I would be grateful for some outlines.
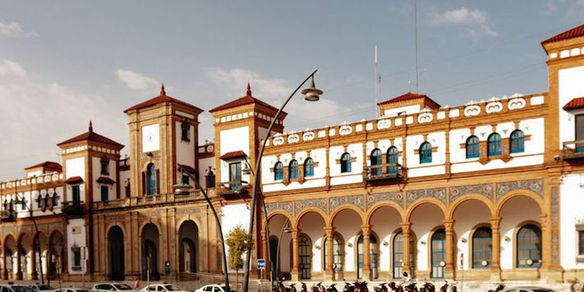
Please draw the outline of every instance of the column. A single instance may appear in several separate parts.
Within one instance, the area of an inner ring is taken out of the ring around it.
[[[267,235],[264,224],[263,224],[259,226],[262,228],[260,232],[261,241],[261,245],[259,247],[261,250],[260,254],[261,254],[260,258],[263,257],[265,264],[264,274],[263,275],[265,279],[269,279],[271,274],[273,262],[272,264],[271,254],[270,256],[267,251],[268,250],[267,241]]]
[[[293,228],[291,233],[292,237],[292,257],[293,259],[292,264],[291,277],[293,281],[298,281],[300,277],[299,276],[299,248],[298,244],[299,230],[298,228]]]
[[[35,242],[35,238],[33,238],[32,247],[32,253],[31,260],[32,264],[31,269],[31,278],[34,280],[38,280],[39,278],[38,279],[37,263],[38,259],[37,258],[37,247]]]
[[[371,254],[370,245],[370,233],[371,229],[370,225],[362,225],[361,228],[362,228],[363,244],[364,261],[363,265],[363,273],[362,278],[365,280],[369,280],[372,278],[371,275],[371,263],[370,252]]]
[[[491,281],[501,281],[500,256],[500,245],[501,241],[500,228],[501,217],[492,217],[490,219],[492,239],[492,248],[491,277]]]
[[[411,263],[412,259],[411,258],[411,247],[410,243],[411,223],[409,222],[402,222],[401,225],[403,240],[403,272],[408,272],[408,274],[412,275],[412,269],[415,267],[411,267],[410,263]]]
[[[551,237],[549,225],[550,221],[546,214],[541,214],[540,217],[541,226],[542,244],[542,257],[541,270],[549,270],[551,262]]]
[[[335,280],[335,274],[333,266],[334,262],[333,241],[334,227],[325,227],[326,239],[326,247],[322,247],[326,249],[326,259],[325,276],[325,280]]]
[[[443,221],[445,228],[445,234],[446,238],[445,249],[446,249],[445,254],[445,278],[454,279],[456,267],[455,256],[455,250],[456,245],[454,241],[454,219],[448,219]]]
[[[2,271],[1,276],[0,278],[6,280],[8,279],[7,274],[6,258],[6,254],[5,247],[3,246],[1,247],[0,248],[0,252],[2,253],[0,256],[0,257],[2,260],[2,265],[1,269]]]

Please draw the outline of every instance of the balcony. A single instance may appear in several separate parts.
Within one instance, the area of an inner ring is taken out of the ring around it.
[[[377,165],[367,166],[365,170],[364,177],[365,181],[372,182],[386,180],[400,180],[403,178],[402,173],[402,165],[395,163],[390,163],[386,164],[381,164]]]
[[[218,195],[219,195],[226,199],[234,199],[245,198],[249,197],[250,193],[249,185],[241,181],[232,181],[228,182],[222,182],[217,190]]]
[[[563,142],[562,158],[565,160],[570,160],[584,158],[584,140],[580,140],[576,141],[573,141]]]
[[[2,210],[0,213],[0,221],[3,222],[14,222],[16,218],[15,213],[14,211],[6,210]]]
[[[83,208],[84,203],[79,201],[67,201],[62,203],[61,212],[67,215],[74,216],[80,216],[84,214],[84,206]]]

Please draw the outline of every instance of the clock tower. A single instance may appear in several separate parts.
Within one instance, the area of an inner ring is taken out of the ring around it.
[[[131,196],[165,195],[173,192],[172,186],[177,183],[182,182],[188,183],[195,187],[195,183],[191,181],[186,177],[184,179],[178,171],[178,164],[198,170],[197,152],[198,142],[198,117],[202,110],[190,104],[166,95],[164,85],[161,86],[160,95],[131,107],[124,111],[129,116],[130,144],[130,180]]]

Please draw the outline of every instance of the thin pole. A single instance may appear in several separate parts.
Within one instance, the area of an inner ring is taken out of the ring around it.
[[[418,30],[417,9],[417,0],[414,0],[414,10],[415,30],[415,67],[416,79],[415,84],[416,92],[420,91],[419,90],[419,75],[418,54]]]
[[[259,153],[254,167],[255,171],[254,182],[252,188],[252,201],[251,206],[249,230],[250,234],[250,241],[249,250],[246,256],[246,261],[244,267],[244,282],[243,291],[249,291],[249,275],[251,260],[251,239],[253,239],[253,235],[255,216],[255,210],[257,199],[257,195],[258,181],[261,161],[266,145],[268,137],[271,135],[271,132],[275,123],[278,119],[281,113],[290,100],[307,81],[314,76],[318,69],[316,69],[310,74],[304,80],[293,92],[285,101],[276,114],[270,124],[262,142],[262,146]]]

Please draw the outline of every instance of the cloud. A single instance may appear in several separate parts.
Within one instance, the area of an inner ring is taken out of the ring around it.
[[[15,62],[8,60],[3,60],[1,61],[0,62],[0,76],[5,77],[24,77],[26,76],[26,72],[23,67],[19,64]]]
[[[0,109],[1,120],[6,126],[1,131],[3,139],[0,139],[0,165],[0,182],[9,179],[20,178],[24,176],[23,168],[47,160],[62,162],[56,144],[81,133],[87,130],[88,122],[92,118],[95,131],[122,143],[127,145],[127,130],[125,126],[127,122],[119,106],[111,96],[102,96],[78,91],[70,88],[66,85],[51,81],[32,80],[27,76],[25,68],[13,60],[1,60],[0,65],[0,99],[3,105]],[[4,78],[10,76],[15,78]]]
[[[133,71],[124,69],[118,69],[115,73],[120,81],[124,83],[128,88],[136,90],[152,90],[156,88],[160,85],[160,82],[154,79]]]
[[[3,21],[0,20],[0,36],[15,37],[33,37],[38,36],[38,33],[26,32],[21,28],[20,24],[14,21],[7,22]]]
[[[446,26],[450,25],[463,27],[467,35],[467,36],[476,37],[485,35],[490,36],[497,36],[498,34],[496,31],[492,29],[489,23],[487,13],[478,9],[474,9],[470,10],[464,7],[446,11],[442,13],[435,12],[432,17],[432,23],[437,26]]]
[[[584,15],[583,9],[584,7],[584,0],[548,0],[546,4],[546,9],[543,13],[557,13],[558,11],[567,14],[565,15],[576,17]]]
[[[212,83],[227,91],[228,96],[240,97],[244,95],[246,83],[250,81],[253,96],[267,102],[276,107],[280,107],[287,97],[291,94],[294,89],[288,82],[282,79],[266,77],[259,73],[249,70],[237,68],[230,69],[220,68],[208,69],[207,74]],[[291,127],[298,130],[307,128],[324,126],[322,122],[333,123],[341,122],[350,109],[341,106],[335,101],[326,98],[326,96],[321,97],[320,101],[313,103],[306,102],[300,94],[297,95],[290,102],[285,109],[288,114],[285,125],[289,128]],[[327,119],[322,119],[324,115]]]

